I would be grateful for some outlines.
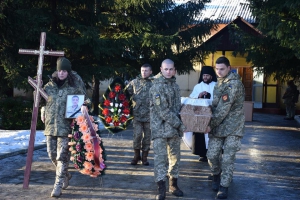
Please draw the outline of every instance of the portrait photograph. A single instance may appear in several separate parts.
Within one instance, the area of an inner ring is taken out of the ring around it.
[[[81,107],[84,102],[84,95],[79,95],[73,94],[75,95],[67,95],[67,101],[66,110],[65,114],[66,113],[65,117],[68,118],[75,118],[80,115],[82,114],[81,111]]]

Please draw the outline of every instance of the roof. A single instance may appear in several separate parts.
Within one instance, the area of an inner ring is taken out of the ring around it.
[[[231,51],[235,49],[237,44],[233,43],[232,42],[230,39],[230,34],[228,26],[231,24],[235,24],[241,28],[242,30],[251,34],[258,37],[262,37],[262,33],[252,25],[245,20],[239,16],[234,19],[234,20],[227,24],[222,26],[220,26],[220,28],[218,31],[211,35],[211,37],[206,40],[204,44],[207,44],[216,41],[221,38],[222,38],[217,46],[217,50],[220,50]]]
[[[248,22],[252,24],[256,22],[255,18],[252,14],[249,1],[245,0],[211,0],[211,2],[209,3],[205,3],[205,7],[202,11],[201,15],[198,18],[198,20],[202,21],[207,18],[208,18],[212,20],[216,20],[221,24],[227,24],[231,22],[236,19],[237,15],[241,17]],[[176,3],[186,3],[186,1],[184,0],[175,0]]]

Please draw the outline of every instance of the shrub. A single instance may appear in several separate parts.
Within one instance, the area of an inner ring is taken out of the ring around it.
[[[0,125],[1,129],[12,130],[27,130],[31,128],[31,124],[33,105],[33,100],[25,100],[21,97],[8,97],[6,98],[1,98],[0,101],[0,119],[1,117]],[[41,120],[40,121],[40,116],[38,113],[37,126],[37,130],[43,130],[44,126]]]

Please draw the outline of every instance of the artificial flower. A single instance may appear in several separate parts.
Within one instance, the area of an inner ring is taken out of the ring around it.
[[[113,99],[114,97],[115,99],[116,94],[117,93],[111,92],[109,94],[109,98]]]
[[[123,112],[125,114],[130,114],[130,110],[128,109],[124,109]]]
[[[126,98],[127,97],[123,94],[120,94],[118,97],[120,101],[124,101]]]
[[[127,118],[126,116],[122,115],[120,119],[121,124],[122,123],[126,122]]]
[[[104,102],[105,107],[106,106],[110,106],[110,104],[113,104],[108,100],[106,99]]]
[[[85,118],[81,115],[79,115],[76,119],[76,123],[79,124],[83,123],[85,120]]]
[[[120,85],[116,85],[114,89],[115,89],[116,92],[120,92],[121,88],[121,86]]]
[[[92,170],[93,166],[94,165],[89,162],[84,162],[83,167],[84,165],[85,169]]]
[[[104,110],[103,108],[102,114],[106,116],[109,115],[109,111],[106,107]]]
[[[83,115],[76,119],[73,127],[71,140],[69,143],[70,147],[69,150],[71,153],[71,161],[73,161],[75,168],[81,173],[92,177],[96,177],[103,174],[104,169],[105,171],[106,166],[104,163],[104,159],[105,159],[103,146],[102,141],[100,137],[100,132],[98,129],[98,124],[94,120],[93,116],[89,116],[87,119]],[[99,164],[94,159],[95,153],[95,149],[98,150],[99,156]],[[97,140],[94,142],[91,131],[95,131]],[[94,149],[95,145],[99,145],[98,148]],[[88,124],[92,124],[90,128]],[[89,129],[90,131],[85,131]]]
[[[112,123],[112,119],[109,115],[105,120],[107,124],[108,122],[108,125],[111,121]]]
[[[107,90],[103,96],[103,100],[104,101],[100,102],[99,108],[100,107],[102,111],[100,114],[100,117],[104,125],[104,126],[109,132],[114,133],[121,131],[126,129],[133,117],[131,115],[132,111],[130,98],[128,93],[125,88],[124,82],[120,79],[115,79],[111,85],[109,86]]]
[[[88,133],[84,133],[81,138],[83,141],[84,143],[85,141],[85,143],[90,141],[92,138],[90,134]]]
[[[125,107],[129,107],[129,102],[126,100],[123,101],[123,106]]]
[[[118,121],[119,117],[116,115],[114,116],[113,117],[113,121]]]
[[[117,121],[115,121],[113,122],[114,126],[119,126],[120,123]]]
[[[87,125],[85,124],[81,124],[79,130],[84,134],[89,132],[89,129]]]
[[[85,153],[85,159],[89,161],[93,160],[94,158],[94,153],[92,152],[89,152]]]
[[[81,152],[82,149],[80,144],[78,144],[75,146],[76,150],[76,151]]]
[[[80,132],[76,131],[75,131],[73,135],[73,139],[76,141],[78,141],[81,137],[81,136]]]
[[[85,142],[84,149],[89,152],[93,150],[93,146],[91,142],[87,142],[86,144]]]

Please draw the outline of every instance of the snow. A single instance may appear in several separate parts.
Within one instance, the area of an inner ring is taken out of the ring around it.
[[[28,149],[29,140],[30,136],[30,130],[0,130],[0,154],[4,154],[14,152],[25,149]],[[38,131],[37,129],[35,139],[35,146],[42,145],[46,143],[46,139],[43,133],[43,131]]]
[[[7,154],[15,152],[22,150],[27,150],[28,148],[29,141],[30,137],[30,130],[0,130],[0,155]],[[35,139],[35,144],[34,142],[35,147],[41,145],[45,145],[46,143],[46,138],[43,133],[45,131],[41,130],[37,130],[36,132]],[[104,130],[104,126],[100,121],[99,126],[99,130]]]

